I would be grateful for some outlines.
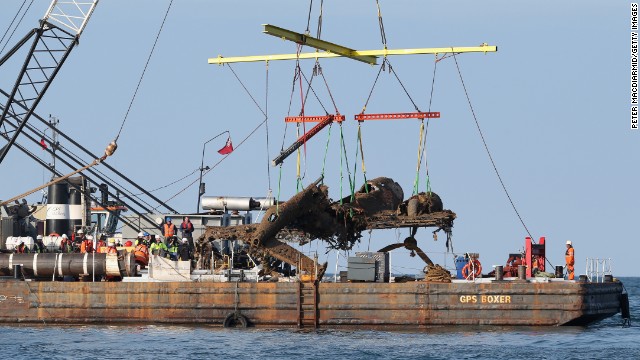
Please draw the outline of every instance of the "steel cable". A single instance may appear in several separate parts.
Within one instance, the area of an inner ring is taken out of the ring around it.
[[[174,0],[170,0],[169,4],[158,32],[155,39],[154,43],[148,57],[142,72],[131,100],[128,108],[125,115],[120,128],[114,141],[117,142],[125,124],[138,92],[151,59],[164,26]]]

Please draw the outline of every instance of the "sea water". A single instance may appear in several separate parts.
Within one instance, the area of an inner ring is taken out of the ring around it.
[[[0,346],[5,359],[165,359],[320,359],[324,360],[345,359],[353,360],[379,358],[392,359],[606,359],[640,359],[640,278],[621,278],[630,296],[631,327],[621,327],[622,321],[619,314],[587,327],[435,327],[420,331],[353,331],[321,330],[317,331],[253,329],[225,329],[202,326],[161,326],[157,325],[129,326],[84,325],[80,326],[0,326]]]

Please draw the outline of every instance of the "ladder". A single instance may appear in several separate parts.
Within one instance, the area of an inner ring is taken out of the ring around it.
[[[317,317],[318,313],[318,309],[317,305],[318,295],[317,286],[315,282],[299,282],[298,293],[298,328],[303,328],[316,329],[318,326],[318,321]]]

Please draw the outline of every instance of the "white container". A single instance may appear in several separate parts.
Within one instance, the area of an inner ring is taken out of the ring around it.
[[[33,238],[29,236],[30,237],[7,237],[5,245],[6,250],[16,250],[20,243],[24,242],[27,247],[31,250],[33,249],[34,244],[34,240]]]
[[[55,252],[59,250],[60,244],[62,237],[60,236],[44,236],[43,239],[43,243],[49,252]]]

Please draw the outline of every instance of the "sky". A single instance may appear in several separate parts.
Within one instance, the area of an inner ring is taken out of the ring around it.
[[[614,276],[637,276],[639,199],[638,130],[630,130],[630,1],[456,1],[380,0],[388,49],[460,46],[498,45],[498,53],[462,54],[438,62],[434,73],[434,55],[395,56],[388,59],[412,99],[422,111],[439,111],[442,116],[429,122],[426,150],[431,187],[457,215],[453,231],[454,253],[478,252],[485,269],[505,263],[509,254],[522,250],[527,233],[506,196],[483,145],[456,67],[456,59],[472,106],[495,165],[523,221],[535,239],[546,236],[548,258],[553,265],[564,265],[565,241],[574,241],[577,274],[585,274],[586,258],[611,258]],[[294,127],[285,128],[284,117],[300,112],[299,88],[291,95],[295,61],[262,63],[219,66],[206,63],[211,57],[296,53],[295,44],[261,33],[263,23],[304,33],[309,13],[309,1],[225,1],[181,0],[173,3],[144,78],[120,136],[116,153],[108,162],[150,191],[187,176],[184,180],[153,193],[181,212],[193,212],[197,198],[197,177],[204,142],[228,129],[236,149],[226,160],[215,151],[224,145],[225,135],[209,143],[205,150],[204,165],[217,166],[204,177],[208,196],[220,195],[264,197],[270,192],[283,201],[296,193],[296,158],[292,155],[281,168],[269,168],[270,159],[296,139]],[[101,0],[79,42],[35,112],[59,118],[61,129],[98,154],[116,137],[169,3],[164,0]],[[307,115],[334,112],[329,90],[340,113],[348,117],[343,128],[349,170],[360,187],[364,178],[359,164],[355,166],[357,124],[352,117],[362,110],[380,68],[347,59],[324,59],[320,61],[328,87],[317,77],[313,86],[319,98],[311,97],[304,108]],[[416,172],[420,123],[416,120],[366,122],[361,126],[367,178],[390,176],[404,188],[405,198],[410,197]],[[375,1],[344,1],[328,0],[324,1],[321,39],[358,49],[382,49]],[[337,125],[309,140],[301,166],[305,186],[324,174],[332,199],[348,195],[347,164],[340,164],[340,131]],[[9,198],[49,181],[44,170],[14,148],[0,166],[0,198]],[[367,105],[367,113],[413,112],[414,107],[394,75],[383,72]],[[444,236],[435,242],[428,228],[417,231],[418,244],[436,262],[452,266],[452,254],[445,254]],[[367,232],[356,250],[375,250],[408,237],[408,230]],[[49,1],[35,1],[9,44],[13,44],[43,17]],[[391,259],[393,272],[415,273],[424,267],[418,258],[409,258],[407,250],[396,250]],[[25,55],[17,54],[0,69],[0,89],[10,90]],[[5,0],[0,3],[0,30],[4,33],[23,0]],[[322,245],[314,243],[303,251],[318,251],[333,271],[335,252],[326,254]],[[320,0],[313,2],[310,30],[316,34]],[[302,71],[310,78],[313,61],[301,61]],[[27,197],[30,202],[40,201],[40,194]],[[423,163],[420,190],[425,190]],[[266,108],[268,130],[262,125]]]

